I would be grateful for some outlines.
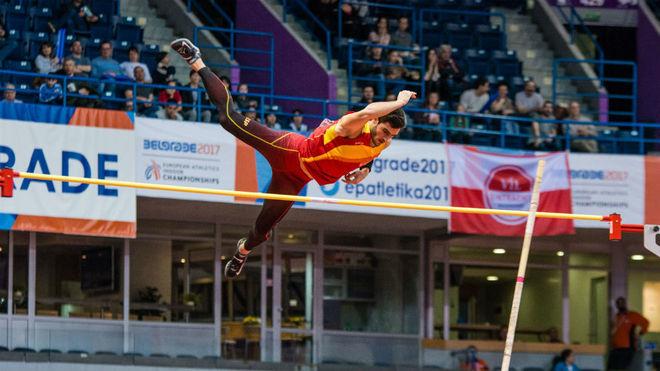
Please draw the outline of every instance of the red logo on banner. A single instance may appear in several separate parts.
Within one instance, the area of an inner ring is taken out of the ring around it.
[[[484,203],[487,208],[517,210],[524,210],[530,206],[533,178],[527,174],[524,169],[519,166],[513,165],[502,165],[492,169],[488,175],[485,181]],[[518,225],[527,217],[519,216],[492,215],[501,223],[509,225]]]

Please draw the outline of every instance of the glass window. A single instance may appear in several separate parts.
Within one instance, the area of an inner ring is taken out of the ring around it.
[[[7,314],[7,308],[8,300],[7,302],[8,288],[8,271],[9,273],[8,265],[9,261],[8,257],[9,251],[9,231],[0,231],[0,313]]]
[[[608,289],[609,285],[609,272],[602,270],[574,269],[569,269],[569,276],[570,325],[570,342],[580,344],[607,344],[608,340],[608,329],[609,321],[608,317],[609,299]]]
[[[451,339],[479,339],[504,340],[506,333],[501,331],[508,326],[511,305],[517,274],[517,268],[485,267],[450,265],[450,301]],[[516,340],[523,341],[547,341],[547,332],[552,327],[561,328],[561,270],[527,269],[523,293],[517,325]]]
[[[83,317],[88,318],[118,319],[122,312],[121,296],[123,280],[121,259],[123,248],[123,239],[84,237],[56,234],[40,234],[35,235],[37,239],[36,276],[36,315],[41,316]]]
[[[414,334],[418,332],[418,300],[417,296],[419,281],[418,256],[377,253],[340,251],[331,250],[324,253],[324,328],[338,330]]]
[[[569,265],[574,266],[579,266],[602,267],[610,267],[610,254],[590,253],[575,253],[571,252],[569,255]]]
[[[485,247],[466,247],[452,246],[450,249],[450,260],[454,261],[459,260],[480,261],[519,264],[521,248]],[[530,249],[528,264],[561,265],[561,256],[558,256],[556,251]]]
[[[174,235],[175,236],[204,237],[215,238],[215,224],[209,223],[203,223],[179,221],[162,220],[140,219],[138,222],[138,228],[139,234],[154,234],[166,236]]]
[[[285,244],[301,244],[306,245],[313,244],[317,244],[318,240],[318,235],[316,231],[303,230],[289,229],[278,229],[278,241]]]
[[[28,295],[28,261],[29,239],[29,232],[13,232],[13,249],[14,253],[13,282],[13,313],[27,315]]]
[[[631,260],[628,279],[628,307],[632,310],[639,312],[650,321],[649,332],[642,338],[646,342],[660,342],[660,309],[658,303],[660,303],[660,258],[655,256],[646,255],[644,260]]]
[[[366,247],[370,247],[382,249],[396,249],[419,250],[419,238],[416,236],[391,236],[379,234],[373,234],[349,233],[333,231],[325,231],[325,238],[324,242],[326,246]]]

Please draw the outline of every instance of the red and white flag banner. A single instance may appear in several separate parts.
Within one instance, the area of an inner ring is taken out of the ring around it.
[[[483,152],[474,147],[447,144],[447,149],[450,167],[451,206],[528,211],[539,159],[544,158],[546,162],[541,188],[538,211],[572,213],[572,205],[567,152],[556,152],[535,156],[523,156],[497,153]],[[511,236],[523,236],[527,217],[522,216],[487,215],[460,213],[451,213],[449,226],[451,232]],[[534,235],[554,235],[575,233],[573,220],[538,218],[535,224]]]

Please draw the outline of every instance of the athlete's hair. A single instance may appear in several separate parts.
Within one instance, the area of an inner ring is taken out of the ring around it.
[[[401,129],[406,126],[406,119],[405,114],[403,110],[399,108],[386,115],[379,118],[377,123],[388,122],[392,128],[396,128]]]

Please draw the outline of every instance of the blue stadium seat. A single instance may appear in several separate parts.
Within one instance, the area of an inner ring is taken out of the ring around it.
[[[20,32],[29,30],[30,26],[30,18],[25,14],[11,13],[11,9],[5,19],[5,25],[7,29],[14,29]]]
[[[99,38],[91,38],[93,39],[88,39],[86,45],[85,44],[84,54],[91,60],[92,60],[100,55],[100,45],[103,40]]]
[[[7,59],[14,60],[21,60],[26,57],[26,53],[27,43],[24,36],[24,32],[19,31],[14,29],[9,29],[7,32],[8,38],[17,42],[17,46],[7,57]]]
[[[50,41],[51,35],[50,33],[42,32],[35,32],[33,33],[27,33],[25,38],[28,43],[29,47],[29,51],[28,58],[33,61],[36,58],[40,51],[41,44],[44,42]]]
[[[113,39],[113,30],[111,24],[101,24],[98,22],[91,25],[90,28],[91,38],[98,38],[104,40],[108,40]]]
[[[143,47],[140,52],[140,61],[148,66],[150,70],[154,70],[157,65],[156,57],[160,50],[159,46],[154,44],[150,44]]]
[[[481,76],[487,75],[491,72],[490,69],[491,64],[489,60],[491,55],[485,50],[469,49],[465,51],[464,57],[467,63],[468,74],[475,74]]]
[[[443,36],[443,31],[439,22],[437,21],[430,22],[423,22],[422,25],[422,41],[421,39],[422,46],[428,46],[433,48],[437,48],[442,42]]]
[[[463,22],[468,24],[471,25],[489,25],[490,23],[490,16],[486,15],[470,14],[464,14],[463,17]]]
[[[119,22],[116,26],[116,40],[127,41],[133,44],[142,43],[143,35],[143,31],[141,27],[135,24]]]
[[[625,130],[619,130],[616,135],[621,139],[618,143],[618,152],[626,154],[640,154],[639,133],[638,131],[634,130],[629,131]]]
[[[495,74],[500,75],[506,76],[508,78],[520,75],[522,70],[522,63],[517,59],[515,51],[501,51],[497,50],[492,52],[492,61],[494,66],[494,70]]]
[[[59,8],[61,4],[60,0],[37,0],[36,8],[46,8],[55,9]]]
[[[25,16],[26,14],[27,16],[27,7],[25,3],[25,5],[20,2],[13,2],[15,3],[10,3],[10,5],[8,9],[7,10],[8,14],[21,15]]]
[[[460,49],[464,49],[471,48],[473,44],[473,34],[471,29],[468,24],[461,24],[449,23],[445,25],[445,40],[452,46]]]
[[[114,59],[118,61],[124,61],[128,60],[128,49],[130,48],[131,44],[130,42],[126,41],[112,41],[113,51],[113,59]]]
[[[32,9],[33,19],[33,32],[49,32],[51,31],[47,23],[48,22],[53,20],[53,12],[51,8],[45,7],[36,8]]]
[[[461,0],[461,8],[466,10],[473,11],[487,11],[488,7],[488,5],[487,1],[483,0]]]
[[[94,14],[103,14],[107,17],[118,14],[118,4],[116,0],[93,0],[90,5],[91,8]]]
[[[616,153],[616,148],[615,135],[612,130],[607,129],[599,132],[599,136],[598,141],[599,152],[604,153]]]
[[[30,78],[30,83],[19,83],[15,81],[19,80],[19,75],[14,78],[16,86],[17,91],[16,98],[26,103],[34,103],[38,101],[38,88],[32,88],[31,83],[34,77],[21,77],[24,79]]]
[[[504,34],[500,31],[499,26],[481,25],[476,25],[476,37],[477,47],[481,49],[492,50],[501,50],[505,46],[503,42],[504,40]]]

